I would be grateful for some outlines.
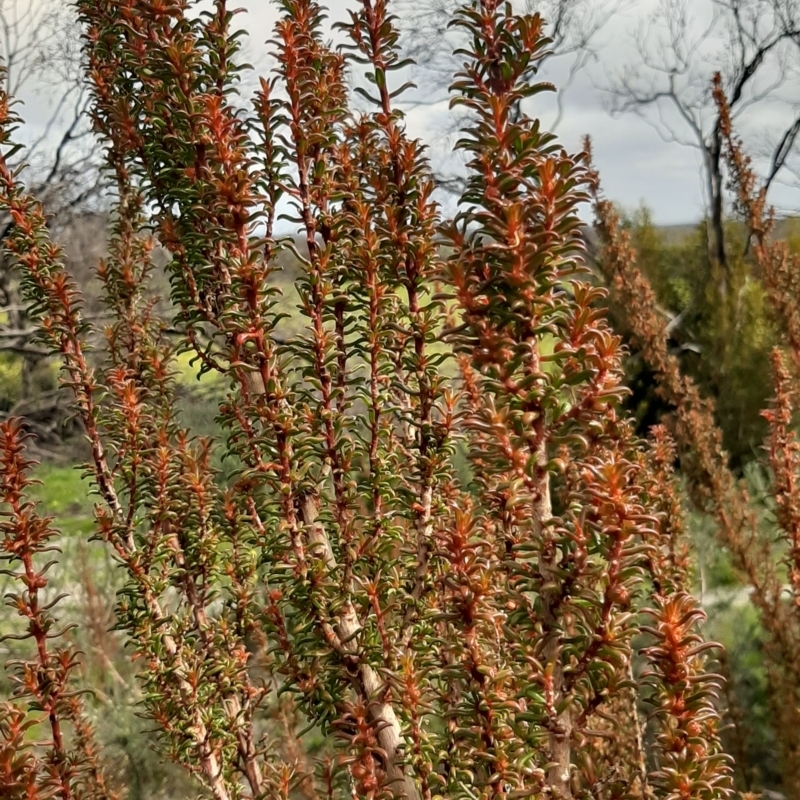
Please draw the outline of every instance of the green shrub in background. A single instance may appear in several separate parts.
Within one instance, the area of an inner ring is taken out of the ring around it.
[[[655,290],[661,310],[670,321],[671,345],[679,358],[683,371],[694,378],[704,395],[714,400],[727,451],[734,469],[740,472],[747,463],[758,457],[768,428],[760,412],[767,407],[772,390],[769,353],[777,340],[753,258],[747,252],[743,225],[735,222],[725,224],[731,276],[725,281],[709,257],[706,224],[674,229],[656,227],[647,208],[643,207],[624,219],[641,269]],[[616,329],[628,333],[630,356],[627,362],[628,382],[633,394],[629,402],[643,433],[669,413],[669,407],[660,399],[652,373],[639,353],[636,341],[631,339],[624,310],[611,304]]]

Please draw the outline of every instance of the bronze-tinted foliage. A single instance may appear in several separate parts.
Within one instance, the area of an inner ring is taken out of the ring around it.
[[[714,690],[676,536],[679,513],[671,478],[661,487],[654,469],[667,470],[667,441],[639,442],[621,411],[620,345],[597,306],[604,294],[588,280],[576,207],[587,198],[589,176],[582,156],[569,156],[519,105],[547,87],[530,80],[548,45],[541,18],[489,0],[467,3],[453,19],[469,43],[451,91],[470,119],[459,143],[471,173],[458,216],[444,225],[422,144],[410,138],[396,106],[397,32],[385,0],[361,0],[342,27],[345,50],[333,50],[323,41],[323,11],[314,0],[283,0],[272,46],[277,65],[247,109],[237,95],[240,72],[235,14],[220,0],[202,13],[183,0],[80,2],[94,121],[119,198],[109,257],[99,268],[113,320],[101,358],[90,360],[78,296],[47,236],[43,216],[6,165],[14,119],[4,106],[0,206],[15,218],[8,238],[32,312],[63,368],[92,447],[91,473],[98,489],[97,528],[128,578],[116,614],[141,665],[145,708],[170,754],[217,798],[572,798],[720,798],[730,795],[730,769],[717,741]],[[187,351],[225,386],[215,440],[199,440],[181,426],[172,379],[176,354]],[[156,316],[148,289],[152,232],[169,252],[174,339]],[[286,339],[275,281],[276,256],[293,248],[301,267],[295,290],[302,331]],[[279,213],[300,229],[302,244],[275,234]],[[652,706],[656,735],[644,737],[638,698]],[[460,446],[469,451],[470,475],[460,479],[453,455]],[[305,752],[308,731],[326,738],[320,758]],[[365,112],[346,88],[346,73],[353,73]],[[211,469],[213,453],[225,456],[225,475]],[[623,732],[608,723],[611,714],[631,720]]]

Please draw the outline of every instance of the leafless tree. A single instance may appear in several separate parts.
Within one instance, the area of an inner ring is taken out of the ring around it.
[[[655,11],[636,33],[636,57],[610,78],[605,88],[610,92],[613,114],[636,113],[653,125],[664,140],[699,149],[702,157],[709,232],[709,256],[722,266],[723,281],[730,267],[724,232],[724,184],[720,122],[711,94],[712,76],[719,71],[734,117],[754,120],[780,101],[794,116],[771,142],[764,179],[767,190],[785,167],[800,132],[800,104],[796,90],[800,71],[800,0],[659,0]]]
[[[0,0],[0,58],[4,70],[2,80],[7,93],[26,102],[28,117],[36,121],[35,132],[16,158],[26,165],[27,181],[46,208],[54,235],[68,247],[74,265],[78,266],[88,259],[73,246],[78,232],[90,226],[98,237],[97,223],[102,187],[98,158],[91,144],[91,129],[80,66],[80,37],[72,4],[57,0]],[[0,403],[18,402],[12,412],[25,415],[44,441],[56,438],[66,412],[57,393],[44,391],[38,377],[47,382],[49,371],[44,367],[46,353],[35,337],[17,290],[17,281],[0,249],[0,352],[21,366],[21,383],[18,397],[6,387],[0,395]],[[0,219],[0,248],[12,224],[10,218]],[[98,255],[96,242],[92,247],[91,258]],[[105,231],[103,227],[99,232],[99,242],[105,239]]]
[[[36,133],[20,156],[28,165],[29,174],[27,178],[48,210],[54,224],[67,223],[69,217],[98,191],[97,170],[91,168],[95,160],[89,137],[90,125],[86,112],[87,104],[80,68],[80,36],[72,4],[51,0],[0,0],[0,55],[4,69],[3,81],[10,96],[24,98],[29,108],[28,115],[37,120]]]
[[[462,0],[394,0],[404,35],[405,53],[414,60],[419,90],[412,106],[444,106],[448,99],[448,86],[451,77],[461,64],[455,51],[464,44],[460,30],[448,25]],[[542,63],[558,61],[566,63],[569,76],[559,82],[561,88],[556,97],[557,106],[555,118],[549,126],[553,129],[557,128],[564,114],[563,98],[576,77],[599,54],[601,33],[619,11],[634,4],[636,0],[514,0],[513,5],[531,13],[538,13],[544,18],[548,35],[551,40],[550,53]],[[440,185],[457,190],[462,185],[459,176],[440,176]]]

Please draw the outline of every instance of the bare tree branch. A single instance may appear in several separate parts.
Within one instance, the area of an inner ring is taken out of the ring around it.
[[[664,140],[690,146],[701,151],[709,226],[709,257],[728,270],[724,225],[724,182],[721,159],[721,137],[718,115],[710,93],[712,74],[720,72],[733,115],[740,116],[779,99],[780,91],[800,66],[800,3],[796,0],[660,0],[656,11],[635,35],[637,59],[607,78],[604,88],[610,95],[610,111],[616,115],[635,113],[652,125]],[[770,158],[770,169],[764,181],[767,189],[785,166],[800,131],[800,114],[782,134]],[[725,291],[724,277],[720,290]]]
[[[24,166],[31,191],[43,204],[48,213],[50,228],[60,237],[80,217],[96,210],[103,194],[98,155],[88,138],[91,129],[80,63],[80,37],[75,12],[71,5],[57,0],[0,0],[0,60],[5,68],[2,79],[6,93],[28,99],[42,121],[36,134],[20,154],[17,166]],[[47,354],[36,338],[25,309],[18,299],[17,281],[12,277],[4,254],[0,250],[0,353],[13,354],[21,365],[21,401],[23,405],[39,392],[33,390],[32,376]],[[11,220],[4,216],[0,221],[0,249],[11,227]]]

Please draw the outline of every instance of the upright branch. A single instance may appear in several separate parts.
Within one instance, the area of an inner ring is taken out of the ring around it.
[[[766,448],[773,479],[771,491],[775,501],[775,520],[785,551],[782,559],[788,579],[790,598],[789,617],[782,616],[775,622],[784,627],[781,636],[797,645],[800,641],[800,614],[798,602],[800,583],[800,459],[795,428],[797,420],[796,410],[800,363],[800,314],[798,310],[800,259],[790,251],[787,243],[774,237],[774,210],[766,205],[767,187],[759,183],[742,143],[734,133],[729,102],[718,75],[714,82],[714,97],[719,113],[731,188],[735,193],[735,207],[746,225],[753,254],[769,299],[773,317],[780,335],[780,342],[771,355],[774,380],[775,396],[770,408],[762,412],[769,425]],[[773,680],[780,683],[783,696],[797,698],[796,679],[796,658],[787,653],[772,668]],[[785,770],[788,786],[800,787],[800,773],[795,766],[800,746],[797,736],[789,735],[784,740]],[[779,711],[783,723],[791,729],[797,725],[797,700],[793,699]]]
[[[649,710],[648,721],[655,734],[655,745],[651,752],[652,766],[647,774],[646,785],[658,797],[730,797],[733,793],[731,761],[720,743],[721,719],[717,709],[722,689],[720,677],[709,670],[709,661],[721,645],[704,640],[700,627],[706,616],[690,590],[690,562],[679,483],[674,471],[676,447],[666,428],[657,425],[652,432],[652,444],[645,456],[649,462],[645,487],[650,497],[650,506],[658,520],[647,561],[651,593],[649,605],[641,611],[645,621],[641,628],[646,644],[639,650],[642,661],[643,702]]]
[[[29,498],[31,462],[25,456],[26,435],[18,420],[0,423],[0,489],[2,504],[0,527],[0,561],[7,565],[3,570],[19,588],[5,593],[4,601],[24,623],[23,631],[2,634],[1,641],[17,640],[31,645],[32,652],[8,665],[9,676],[14,687],[11,700],[0,704],[0,773],[4,794],[13,799],[37,800],[52,797],[68,800],[116,800],[117,795],[108,785],[95,743],[92,726],[86,718],[78,682],[79,656],[74,647],[64,643],[65,630],[60,628],[54,609],[59,599],[50,597],[48,571],[54,560],[46,560],[57,547],[53,541],[60,534],[51,527],[50,520],[39,516],[34,503]]]
[[[587,281],[576,206],[586,198],[587,174],[582,157],[570,157],[538,123],[516,109],[550,86],[531,79],[548,47],[539,15],[514,15],[508,7],[486,0],[461,11],[456,21],[468,35],[465,66],[453,85],[453,103],[466,109],[472,121],[457,146],[468,154],[470,175],[460,211],[448,233],[455,252],[447,268],[464,323],[452,333],[457,349],[472,356],[466,377],[477,385],[467,422],[480,505],[467,529],[481,530],[480,539],[494,543],[494,553],[483,555],[486,578],[477,600],[507,591],[512,599],[504,625],[521,671],[518,680],[539,687],[541,707],[527,707],[547,736],[530,731],[547,765],[540,777],[542,790],[559,799],[594,791],[608,778],[594,770],[575,770],[573,751],[582,745],[608,698],[618,693],[628,680],[633,619],[629,612],[642,579],[641,543],[651,523],[640,503],[641,475],[632,460],[637,446],[618,407],[622,395],[619,339],[610,332],[594,305],[604,294]],[[469,651],[465,659],[488,710],[481,724],[486,757],[503,780],[516,788],[518,757],[504,737],[508,687],[483,666]],[[576,605],[576,593],[593,600]]]

